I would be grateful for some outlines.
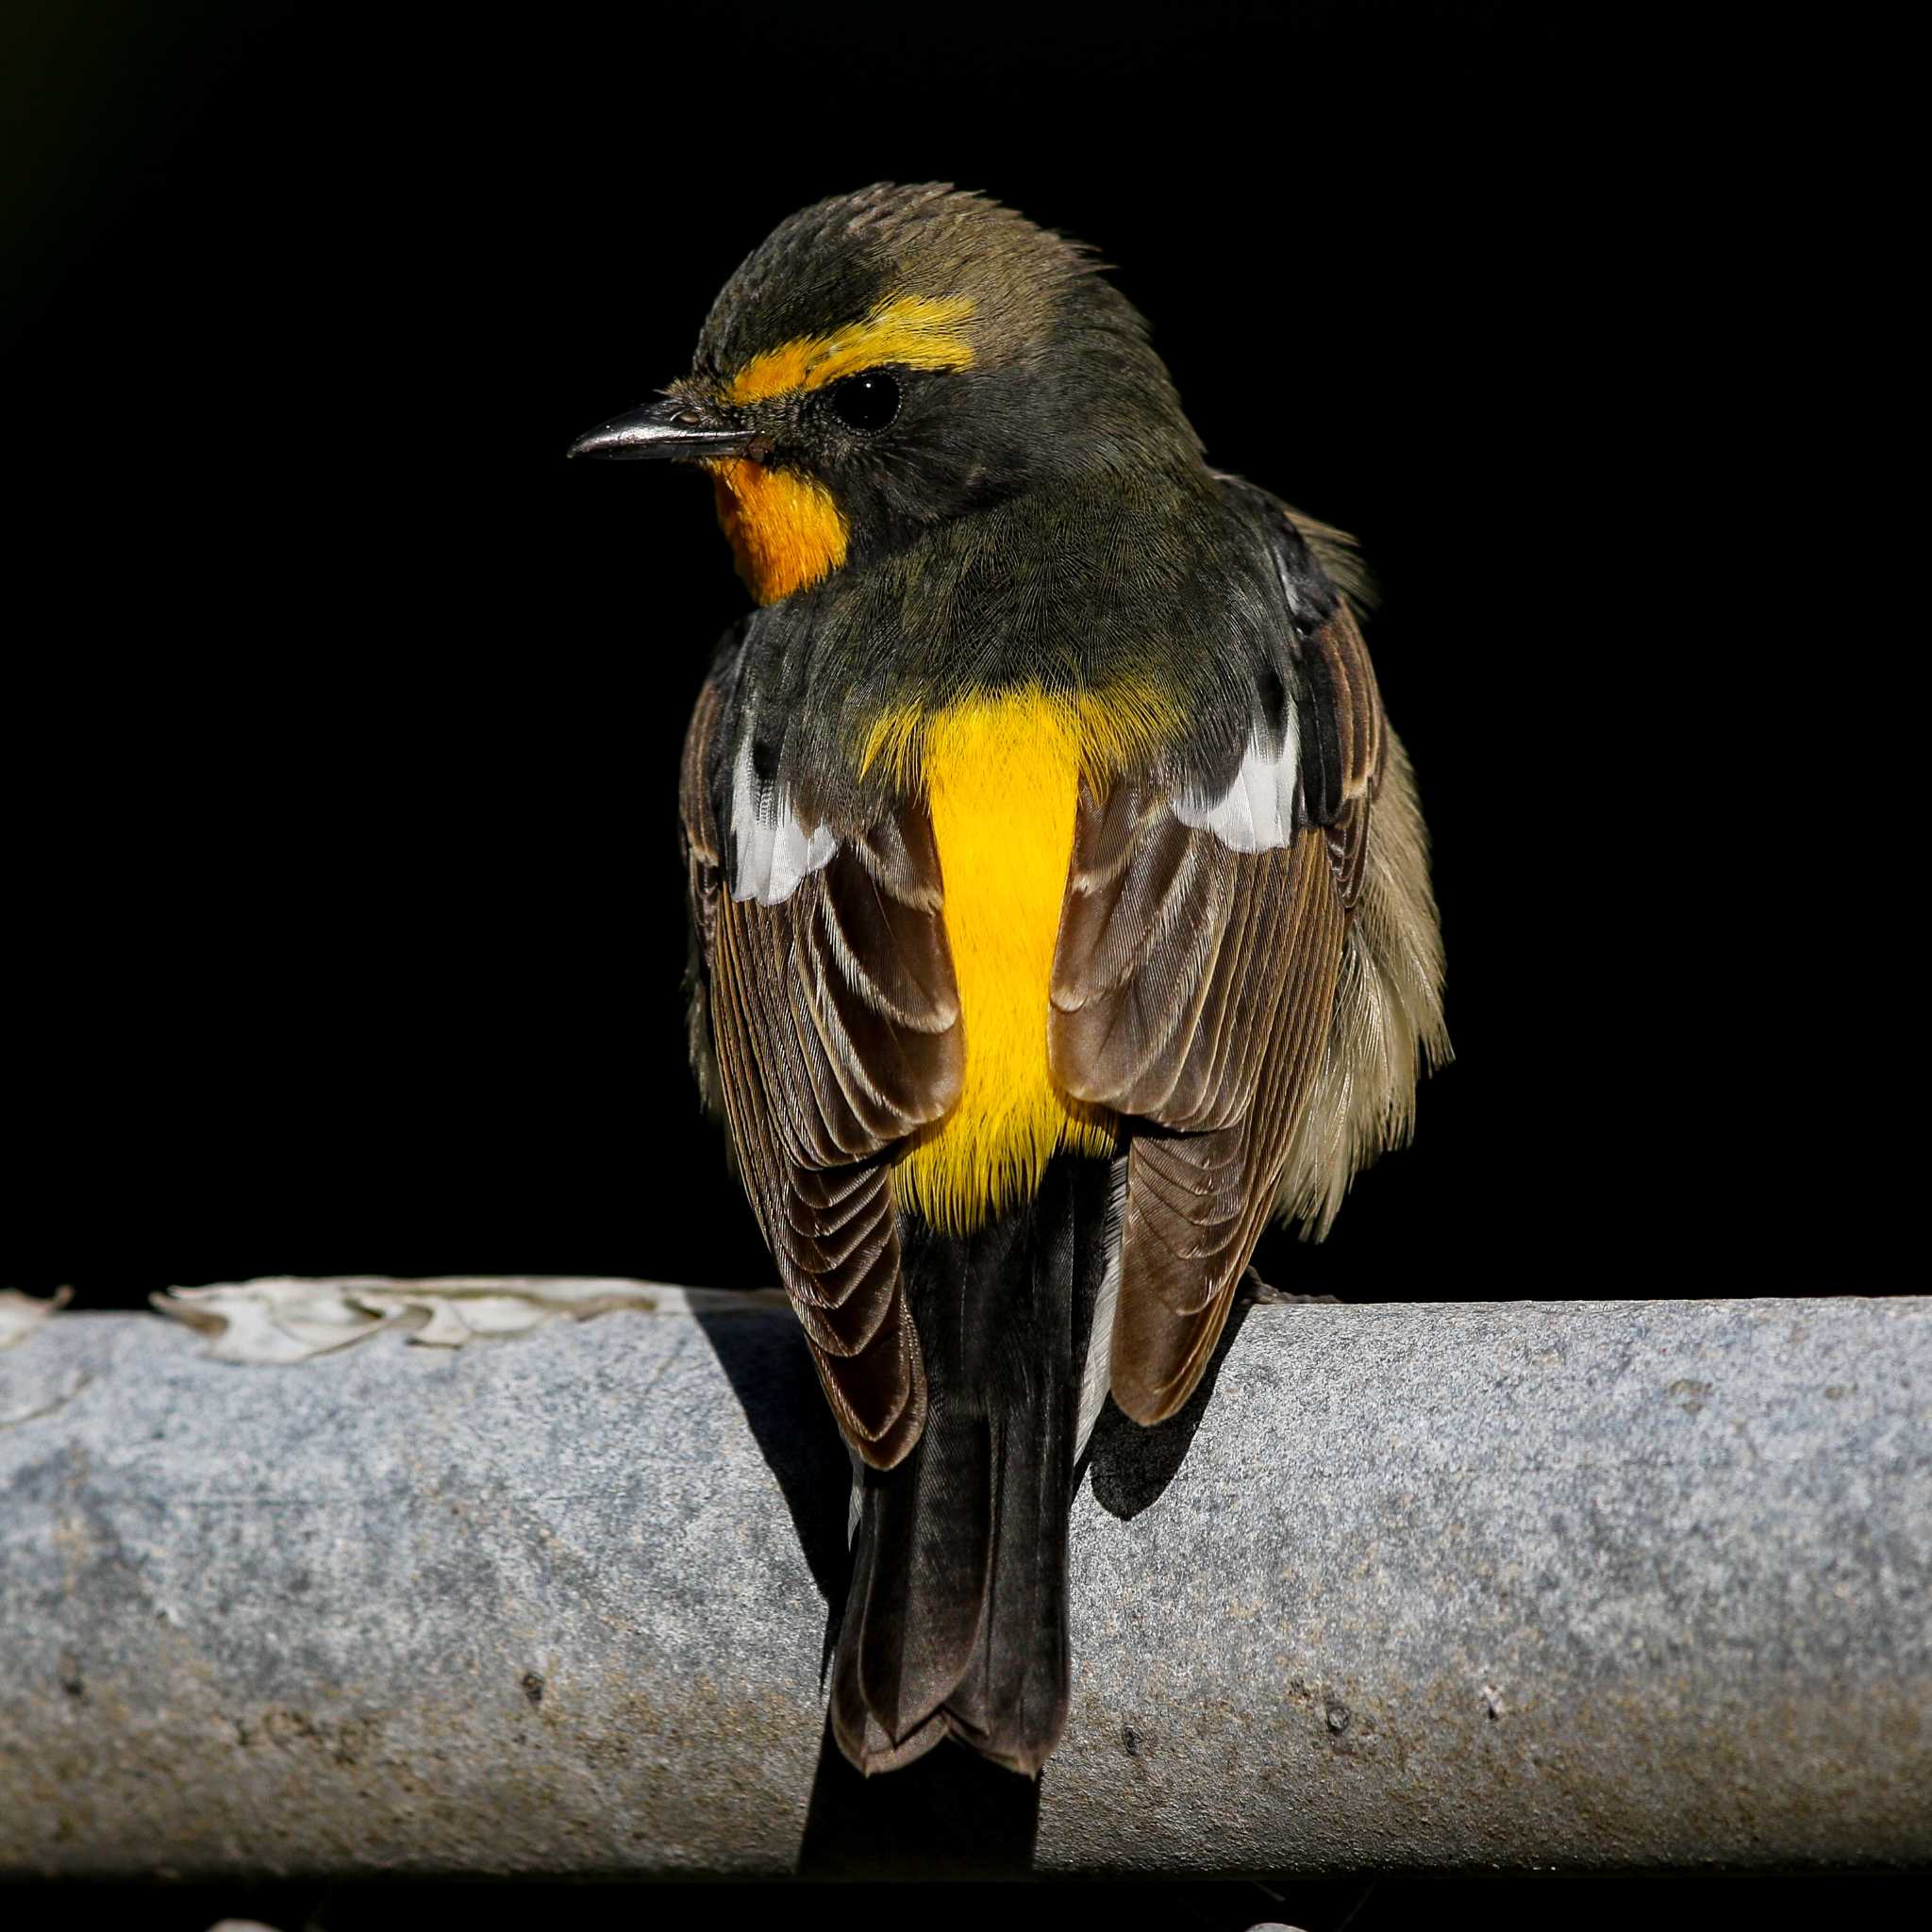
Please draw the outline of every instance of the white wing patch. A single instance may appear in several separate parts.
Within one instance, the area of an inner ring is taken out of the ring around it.
[[[1293,715],[1290,712],[1279,746],[1271,753],[1258,737],[1252,739],[1233,781],[1220,797],[1209,802],[1191,793],[1175,797],[1171,804],[1176,819],[1191,829],[1211,831],[1228,849],[1247,855],[1288,845],[1295,828],[1298,784],[1297,736]]]
[[[756,898],[760,905],[774,906],[788,898],[805,876],[825,865],[837,850],[837,838],[823,824],[808,835],[782,791],[775,786],[760,786],[755,775],[749,741],[741,745],[733,774],[731,825],[736,859],[733,899],[741,902]]]
[[[1128,1161],[1124,1156],[1114,1162],[1105,1239],[1108,1258],[1091,1319],[1087,1354],[1083,1369],[1074,1456],[1075,1462],[1083,1456],[1110,1389],[1111,1341],[1116,1319],[1122,1269],[1124,1208],[1128,1173]]]

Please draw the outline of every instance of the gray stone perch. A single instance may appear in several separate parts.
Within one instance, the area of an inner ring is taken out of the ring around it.
[[[1209,1396],[1159,1432],[1105,1419],[1074,1519],[1074,1699],[1067,1738],[1037,1788],[948,1750],[868,1787],[823,1747],[822,1667],[842,1585],[845,1465],[790,1314],[765,1297],[698,1296],[593,1283],[570,1309],[632,1307],[453,1349],[417,1345],[508,1326],[544,1283],[466,1288],[359,1283],[275,1367],[211,1359],[206,1334],[150,1316],[55,1315],[0,1356],[0,1874],[727,1874],[1027,1869],[1049,1874],[1298,1874],[1511,1868],[1884,1867],[1932,1860],[1932,1300],[1255,1307],[1222,1357]],[[424,1312],[441,1294],[476,1319]]]

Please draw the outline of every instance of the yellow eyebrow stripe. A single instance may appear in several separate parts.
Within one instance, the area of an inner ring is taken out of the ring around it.
[[[801,389],[813,389],[873,367],[891,362],[917,369],[967,368],[976,359],[962,328],[975,306],[970,298],[905,296],[882,305],[859,324],[824,337],[794,340],[757,356],[740,371],[729,385],[728,399],[736,405],[756,402]]]

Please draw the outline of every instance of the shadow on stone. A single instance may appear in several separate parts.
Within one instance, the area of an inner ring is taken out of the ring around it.
[[[1043,1779],[1053,1776],[1050,1764],[1040,1781],[1022,1776],[947,1740],[909,1766],[868,1780],[844,1759],[826,1724],[799,1855],[799,1876],[839,1880],[874,1879],[1014,1878],[1031,1875]]]
[[[743,1314],[706,1311],[695,1318],[740,1402],[754,1437],[784,1496],[799,1542],[828,1612],[821,1661],[821,1684],[831,1657],[851,1573],[846,1522],[852,1465],[811,1364],[803,1332],[794,1320],[774,1318],[770,1309],[753,1302]]]
[[[1109,1399],[1101,1411],[1088,1447],[1087,1461],[1096,1499],[1116,1519],[1129,1520],[1158,1501],[1178,1472],[1209,1407],[1221,1370],[1257,1298],[1273,1295],[1250,1270],[1238,1293],[1224,1329],[1197,1388],[1180,1411],[1166,1422],[1150,1427],[1134,1423]]]

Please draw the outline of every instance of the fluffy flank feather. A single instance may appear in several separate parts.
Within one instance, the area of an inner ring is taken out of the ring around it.
[[[1391,731],[1387,767],[1376,803],[1363,881],[1345,944],[1327,1046],[1291,1146],[1275,1203],[1279,1219],[1299,1222],[1306,1238],[1325,1237],[1355,1174],[1383,1152],[1406,1144],[1412,1133],[1417,1082],[1424,1068],[1446,1065],[1452,1057],[1442,1012],[1443,949],[1427,869],[1427,843],[1407,757]]]
[[[1326,575],[1358,609],[1371,610],[1379,605],[1380,593],[1376,579],[1360,554],[1357,539],[1350,533],[1284,504],[1283,509]]]

